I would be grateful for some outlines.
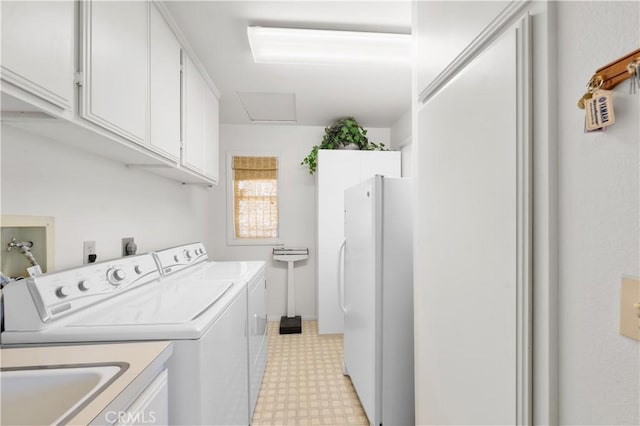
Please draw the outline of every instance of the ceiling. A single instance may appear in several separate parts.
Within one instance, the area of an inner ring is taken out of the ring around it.
[[[220,122],[228,124],[246,124],[251,122],[237,92],[295,94],[297,125],[327,125],[344,116],[355,116],[365,127],[389,127],[410,108],[411,90],[411,65],[331,65],[257,64],[253,62],[246,32],[247,26],[251,25],[340,30],[411,33],[411,2],[406,0],[386,1],[237,1],[166,1],[166,5],[220,92]]]

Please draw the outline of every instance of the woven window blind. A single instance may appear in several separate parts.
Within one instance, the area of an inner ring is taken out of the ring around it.
[[[235,238],[242,239],[278,238],[278,207],[277,184],[277,157],[265,157],[233,156],[234,222]]]

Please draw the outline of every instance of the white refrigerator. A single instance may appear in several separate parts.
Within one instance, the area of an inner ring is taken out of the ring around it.
[[[345,191],[344,240],[338,261],[338,275],[344,278],[339,283],[338,298],[344,314],[344,373],[349,375],[371,425],[414,425],[413,293],[411,191],[409,179],[375,176]]]

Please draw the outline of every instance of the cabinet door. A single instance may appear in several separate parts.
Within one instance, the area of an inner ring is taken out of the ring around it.
[[[85,75],[82,91],[81,116],[90,121],[121,136],[143,145],[146,141],[148,74],[148,2],[87,1],[83,3],[83,71]]]
[[[117,425],[165,425],[169,424],[168,411],[168,372],[165,368],[140,395],[136,400],[125,412],[119,413]]]
[[[219,175],[219,128],[218,124],[219,116],[219,106],[218,99],[210,88],[206,86],[205,119],[205,175],[213,180],[217,182]]]
[[[318,326],[320,334],[330,334],[343,333],[344,316],[338,302],[338,255],[340,246],[344,238],[344,190],[349,187],[361,182],[360,167],[360,151],[335,150],[320,150],[318,154],[317,183],[317,203],[318,273]]]
[[[180,62],[181,46],[171,29],[155,6],[152,4],[150,14],[150,128],[150,147],[173,160],[178,161],[180,153]]]
[[[71,109],[74,90],[74,40],[75,24],[74,1],[45,2],[3,1],[0,6],[2,12],[1,63],[2,79],[27,91],[63,109]]]
[[[205,165],[205,123],[206,85],[195,65],[185,52],[183,55],[184,88],[183,109],[184,134],[183,145],[182,165],[189,169],[200,173],[204,173]]]

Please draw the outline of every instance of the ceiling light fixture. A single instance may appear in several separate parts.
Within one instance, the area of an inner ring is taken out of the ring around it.
[[[323,30],[279,28],[270,27],[248,26],[247,33],[255,63],[307,64],[411,64],[411,34]]]

